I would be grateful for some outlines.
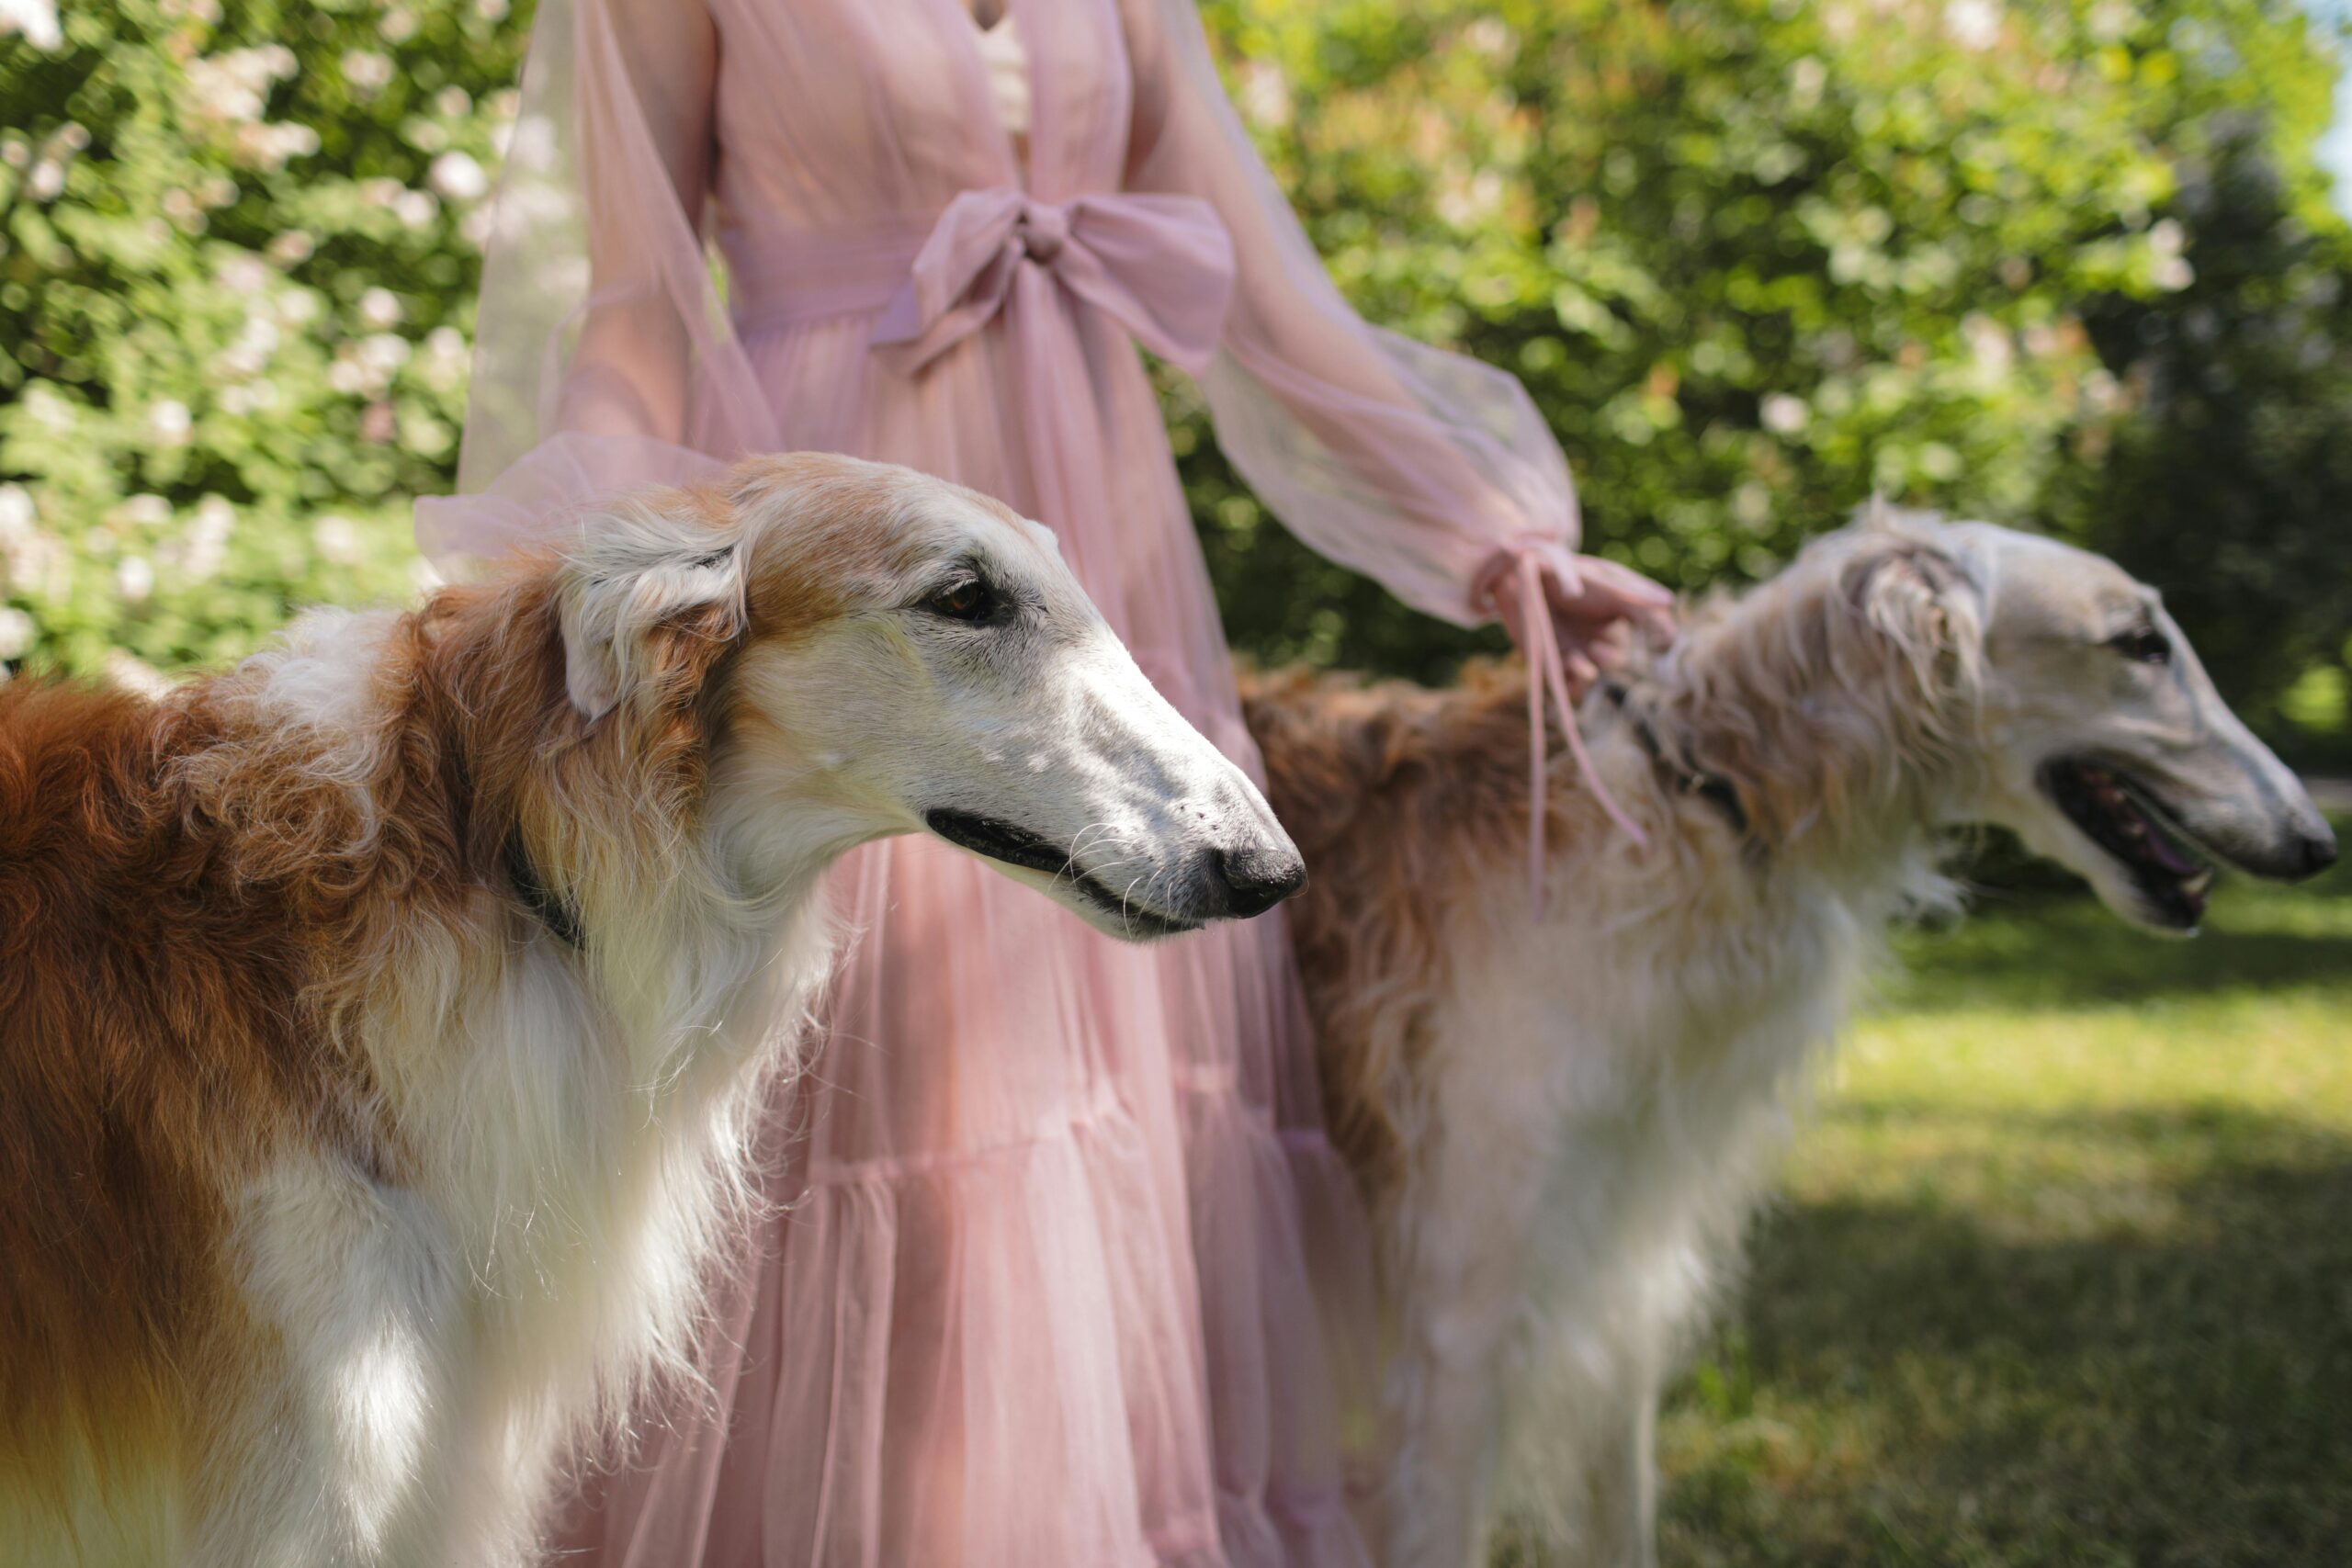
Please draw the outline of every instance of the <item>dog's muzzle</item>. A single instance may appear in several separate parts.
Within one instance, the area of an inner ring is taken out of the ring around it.
[[[973,813],[937,808],[925,814],[926,825],[941,839],[984,858],[1052,877],[1072,894],[1140,937],[1182,934],[1216,919],[1247,919],[1262,913],[1298,891],[1306,880],[1303,859],[1287,840],[1270,837],[1234,846],[1211,847],[1193,852],[1179,876],[1159,882],[1170,897],[1151,906],[1139,903],[1131,892],[1116,891],[1081,866],[1069,849],[1018,825]]]

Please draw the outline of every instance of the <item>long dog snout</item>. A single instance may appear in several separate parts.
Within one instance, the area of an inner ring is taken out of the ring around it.
[[[2279,831],[2280,844],[2273,874],[2284,881],[2301,881],[2322,874],[2336,863],[2339,854],[2338,840],[2330,823],[2301,779],[2281,764],[2276,771],[2283,776],[2286,805]]]
[[[2337,840],[2331,828],[2313,807],[2308,822],[2299,822],[2283,829],[2275,846],[2267,854],[2249,855],[2242,863],[2245,869],[2282,881],[2301,881],[2323,874],[2336,863],[2339,853]]]
[[[1984,733],[1997,739],[1992,760],[2007,779],[1982,814],[2018,830],[2028,844],[2083,874],[2112,910],[2151,930],[2193,931],[2205,913],[2217,863],[2261,878],[2293,882],[2323,873],[2338,859],[2335,831],[2297,775],[2234,715],[2155,591],[2101,557],[2048,539],[1976,524],[1942,525],[1939,536],[1967,555],[1993,608],[1983,626],[1980,710],[1994,719]]]
[[[1179,813],[1198,822],[1202,844],[1187,857],[1184,876],[1189,908],[1200,919],[1247,919],[1261,915],[1301,890],[1306,883],[1305,858],[1248,774],[1230,760],[1210,747],[1206,802]]]
[[[1261,915],[1305,885],[1304,860],[1245,770],[1199,730],[1148,678],[1105,624],[1073,595],[1069,615],[1087,617],[1082,633],[1056,640],[995,697],[976,766],[953,786],[929,789],[921,815],[929,830],[1029,882],[1110,935],[1146,941],[1187,932],[1209,922]],[[1004,768],[1006,755],[1025,765]]]
[[[2240,870],[2277,881],[2299,881],[2324,873],[2336,863],[2339,846],[2330,824],[2296,774],[2244,727],[2199,671],[2191,686],[2204,718],[2199,732],[2220,739],[2171,760],[2172,767],[2150,773],[2176,792],[2181,824]]]
[[[1258,917],[1298,892],[1306,883],[1304,857],[1243,772],[1200,739],[1193,766],[1210,773],[1206,787],[1187,791],[1171,805],[1145,814],[1158,823],[1143,836],[1170,844],[1161,883],[1168,913],[1188,924]]]

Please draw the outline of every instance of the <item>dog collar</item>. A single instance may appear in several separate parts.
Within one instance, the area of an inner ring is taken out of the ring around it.
[[[529,912],[557,939],[576,952],[584,952],[584,935],[576,906],[552,892],[538,873],[527,851],[519,826],[507,835],[503,849],[503,868],[516,895]]]
[[[1668,754],[1647,716],[1635,711],[1629,704],[1631,691],[1625,684],[1611,682],[1603,686],[1604,693],[1625,717],[1634,736],[1654,764],[1679,793],[1704,799],[1722,812],[1736,834],[1744,838],[1750,834],[1751,824],[1735,784],[1725,776],[1688,766],[1679,756]]]

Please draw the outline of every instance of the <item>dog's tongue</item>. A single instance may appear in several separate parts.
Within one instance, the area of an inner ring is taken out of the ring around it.
[[[2153,859],[2167,870],[2184,877],[2192,876],[2203,868],[2176,846],[2160,826],[2142,813],[2143,819],[2149,821],[2145,842]]]

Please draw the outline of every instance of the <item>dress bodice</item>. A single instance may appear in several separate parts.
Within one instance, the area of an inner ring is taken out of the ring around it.
[[[1012,0],[993,34],[985,34],[957,0],[707,0],[721,39],[713,113],[717,155],[713,188],[723,232],[846,231],[933,219],[960,192],[1018,184],[1052,201],[1118,187],[1125,161],[1131,91],[1129,62],[1114,0]],[[1025,149],[1000,108],[989,53],[1002,51],[1008,28],[1023,48],[1028,95]]]
[[[1464,622],[1489,615],[1495,562],[1542,547],[1565,563],[1577,527],[1573,485],[1541,413],[1508,373],[1367,327],[1336,291],[1224,94],[1192,0],[1005,0],[1004,20],[1026,48],[1026,143],[999,113],[985,33],[960,0],[544,0],[485,281],[484,330],[459,479],[470,490],[500,483],[549,437],[651,440],[726,455],[775,448],[810,429],[778,403],[806,406],[815,392],[777,384],[746,348],[786,328],[877,317],[912,288],[922,337],[957,313],[997,324],[1037,316],[1095,371],[1134,341],[1161,353],[1151,328],[1187,326],[1226,300],[1213,345],[1180,331],[1227,457],[1283,521],[1327,553],[1379,579],[1415,606]],[[835,378],[911,374],[931,358],[851,359],[845,346]],[[1018,410],[1047,385],[1016,378],[1004,401]],[[714,237],[728,265],[718,288],[707,254]],[[994,329],[953,337],[993,354]],[[489,536],[451,512],[451,527],[480,544]],[[1182,284],[1221,273],[1215,299]],[[973,248],[983,236],[1000,243],[996,265]],[[1025,373],[1043,373],[1041,328]]]

